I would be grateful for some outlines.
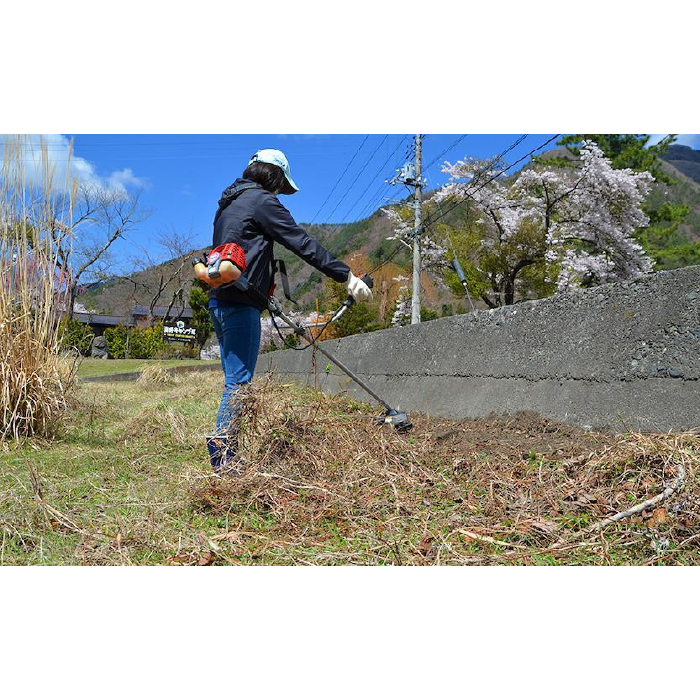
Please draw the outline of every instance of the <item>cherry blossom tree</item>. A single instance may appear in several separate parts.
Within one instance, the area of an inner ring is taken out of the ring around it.
[[[386,238],[390,241],[400,241],[406,245],[408,249],[412,250],[412,240],[414,232],[414,222],[412,210],[405,206],[397,209],[385,208],[381,209],[394,226],[394,234]],[[429,232],[423,231],[421,235],[421,257],[423,270],[435,267],[443,267],[445,263],[445,257],[447,253],[447,248],[432,237]]]
[[[414,226],[413,211],[406,206],[397,208],[383,208],[382,211],[394,226],[394,234],[386,238],[390,241],[400,241],[411,251],[413,244]],[[447,248],[427,232],[423,231],[421,235],[421,271],[430,270],[443,272],[449,264],[447,258]],[[392,317],[390,322],[393,327],[410,324],[412,303],[411,294],[408,285],[401,284],[399,288],[399,295],[395,302]],[[400,275],[393,278],[394,282],[402,283],[410,278]]]
[[[471,291],[482,298],[489,307],[514,304],[518,283],[533,265],[542,272],[544,281],[559,291],[578,286],[588,286],[617,280],[637,278],[653,270],[653,262],[633,237],[634,231],[649,224],[641,206],[655,178],[647,172],[635,172],[630,169],[615,169],[593,141],[584,141],[576,167],[549,167],[545,164],[537,164],[512,178],[489,180],[499,166],[468,159],[445,165],[442,170],[450,174],[450,181],[432,197],[429,204],[435,212],[447,200],[463,200],[467,208],[462,220],[451,232],[468,263],[465,268]],[[403,236],[405,227],[397,223],[397,237]],[[441,229],[433,227],[433,237]]]
[[[393,279],[402,285],[399,288],[399,295],[395,302],[391,321],[391,325],[395,327],[407,325],[411,324],[412,299],[408,284],[402,284],[408,282],[410,278],[400,275]]]

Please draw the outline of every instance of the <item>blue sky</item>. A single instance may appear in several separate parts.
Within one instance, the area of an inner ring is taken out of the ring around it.
[[[371,213],[390,196],[404,197],[407,192],[404,187],[381,187],[403,161],[414,134],[362,135],[74,135],[74,158],[83,159],[93,166],[93,174],[105,181],[124,179],[128,188],[142,188],[142,204],[153,214],[124,240],[119,242],[116,252],[121,256],[129,255],[129,239],[146,246],[160,231],[171,228],[192,232],[193,247],[206,247],[210,241],[213,218],[220,192],[241,174],[252,154],[260,148],[278,148],[288,156],[293,176],[300,190],[296,195],[279,197],[298,222],[339,222],[354,221]],[[507,148],[520,135],[468,135],[427,170],[428,186],[433,187],[446,181],[439,164],[446,159],[456,160],[466,155],[487,158]],[[461,135],[429,135],[424,137],[423,162],[428,165]],[[550,135],[532,135],[508,155],[514,161],[547,139]],[[354,155],[354,160],[321,211],[316,214]],[[60,146],[56,143],[51,154],[60,157]]]
[[[700,134],[679,134],[676,141],[676,145],[683,145],[688,146],[694,149],[700,149]],[[653,145],[659,142],[664,137],[668,134],[652,134],[648,145]]]
[[[68,139],[73,138],[74,151],[71,170],[80,178],[130,190],[141,189],[141,205],[152,212],[150,217],[115,245],[114,250],[119,259],[125,260],[134,253],[135,244],[150,247],[159,232],[172,229],[191,234],[192,248],[205,247],[210,243],[213,216],[221,191],[242,173],[250,156],[260,148],[278,148],[287,155],[299,193],[280,197],[298,222],[351,222],[367,216],[391,197],[403,197],[408,192],[403,186],[389,187],[382,184],[406,158],[407,149],[413,142],[414,134],[276,135],[89,135],[47,136],[51,156],[59,169],[67,160]],[[461,134],[428,134],[424,136],[423,161],[429,189],[442,184],[448,179],[440,170],[440,163],[465,157],[490,158],[508,148],[520,134],[468,135],[455,145]],[[530,135],[507,155],[507,162],[515,161],[550,138],[549,134]],[[698,147],[697,136],[681,137],[679,142]],[[331,190],[347,166],[347,171],[331,195]]]

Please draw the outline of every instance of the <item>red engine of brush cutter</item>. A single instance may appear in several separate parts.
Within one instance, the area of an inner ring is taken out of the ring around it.
[[[197,278],[214,288],[218,288],[236,281],[245,270],[245,254],[243,249],[235,243],[228,243],[214,249],[207,255],[203,255],[201,259],[193,259],[194,273]]]

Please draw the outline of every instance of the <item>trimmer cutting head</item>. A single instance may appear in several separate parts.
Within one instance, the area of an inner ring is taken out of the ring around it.
[[[378,422],[390,425],[400,432],[408,432],[413,426],[408,417],[407,413],[398,411],[395,409],[388,409],[383,419],[380,418]]]

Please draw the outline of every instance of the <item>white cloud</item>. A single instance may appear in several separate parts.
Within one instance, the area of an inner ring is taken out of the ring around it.
[[[119,171],[114,171],[107,179],[108,186],[113,189],[118,190],[126,190],[130,188],[137,189],[143,189],[146,185],[146,181],[142,178],[136,177],[131,168],[125,168]]]
[[[129,167],[101,176],[92,163],[70,151],[70,142],[66,136],[55,134],[44,134],[42,135],[25,135],[22,139],[24,153],[23,158],[26,181],[35,183],[42,182],[41,174],[43,169],[42,146],[46,149],[48,160],[54,171],[53,181],[56,187],[67,189],[73,180],[79,184],[100,188],[124,195],[131,189],[142,189],[149,183],[143,178],[137,177]],[[0,139],[4,145],[13,140],[12,135],[1,135]]]

